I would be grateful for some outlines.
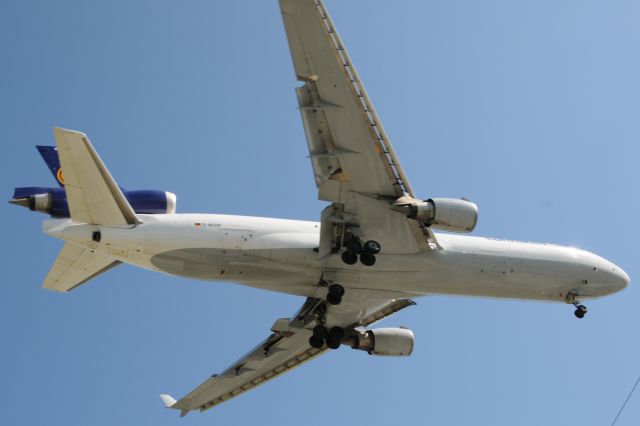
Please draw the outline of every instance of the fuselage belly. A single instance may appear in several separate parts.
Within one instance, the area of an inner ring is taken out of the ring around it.
[[[143,268],[196,279],[230,281],[254,287],[312,297],[322,297],[325,290],[318,284],[325,273],[347,288],[357,288],[387,293],[394,297],[413,297],[428,294],[448,294],[556,301],[564,301],[570,291],[583,298],[600,297],[622,289],[628,282],[627,274],[614,264],[592,253],[571,247],[446,234],[437,234],[441,248],[409,255],[386,255],[380,252],[376,266],[346,265],[335,255],[320,260],[317,253],[320,225],[315,222],[223,215],[198,214],[140,215],[143,224],[127,229],[73,223],[68,220],[45,221],[44,230],[49,234]],[[91,239],[94,231],[101,231],[100,243]]]

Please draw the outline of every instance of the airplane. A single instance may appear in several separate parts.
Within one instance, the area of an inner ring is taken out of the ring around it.
[[[61,187],[16,188],[12,203],[52,215],[43,224],[43,233],[65,241],[62,250],[46,278],[43,288],[67,293],[121,263],[178,276],[213,281],[220,280],[305,297],[297,313],[274,321],[268,337],[221,373],[212,376],[179,400],[165,394],[160,395],[165,407],[179,410],[181,417],[194,410],[205,411],[262,384],[326,352],[346,346],[380,356],[410,356],[414,348],[414,334],[409,328],[372,328],[375,323],[415,304],[413,298],[433,294],[461,295],[558,302],[573,305],[576,318],[583,318],[588,311],[581,301],[615,293],[627,287],[630,278],[618,265],[580,248],[464,235],[474,231],[478,217],[477,205],[465,199],[417,197],[327,11],[321,0],[278,0],[297,78],[301,83],[296,92],[319,199],[329,203],[320,214],[320,222],[229,215],[176,213],[176,195],[163,191],[128,191],[119,186],[84,133],[55,127],[56,147],[38,148]]]

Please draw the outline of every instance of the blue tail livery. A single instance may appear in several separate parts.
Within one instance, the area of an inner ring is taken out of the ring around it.
[[[40,146],[35,146],[60,187],[19,187],[14,189],[13,198],[8,202],[37,211],[42,212],[58,218],[70,217],[66,193],[64,186],[64,178],[57,150],[54,146]],[[143,214],[168,214],[175,213],[176,203],[176,196],[172,193],[160,190],[133,190],[129,191],[121,188],[122,192],[136,213]]]
[[[36,147],[45,162],[56,180],[61,187],[64,187],[64,179],[60,165],[59,157],[55,146],[44,146],[38,145]]]

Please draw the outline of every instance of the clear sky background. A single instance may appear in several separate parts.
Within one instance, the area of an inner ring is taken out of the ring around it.
[[[584,320],[575,319],[571,305],[437,296],[418,299],[418,305],[384,321],[385,326],[409,325],[416,334],[416,349],[410,358],[377,358],[344,347],[204,414],[192,413],[184,419],[162,406],[157,394],[167,392],[179,398],[214,372],[222,370],[268,335],[274,319],[293,314],[303,299],[224,283],[193,281],[121,266],[70,294],[55,294],[39,288],[63,243],[40,233],[41,215],[7,204],[0,204],[3,245],[0,308],[0,423],[10,425],[127,425],[345,424],[524,425],[559,424],[609,425],[640,372],[638,263],[640,102],[640,3],[634,0],[542,0],[432,1],[332,0],[326,2],[417,194],[423,196],[467,197],[479,204],[480,218],[475,235],[573,245],[595,252],[625,268],[633,280],[625,292],[587,303],[590,312]],[[4,155],[0,175],[7,201],[14,186],[55,185],[33,145],[53,143],[53,125],[85,131],[120,184],[130,189],[162,188],[177,193],[179,212],[206,212],[317,220],[323,206],[316,194],[294,92],[296,82],[276,1],[63,1],[7,0],[0,2],[0,117]],[[640,425],[640,390],[633,397],[617,425]]]

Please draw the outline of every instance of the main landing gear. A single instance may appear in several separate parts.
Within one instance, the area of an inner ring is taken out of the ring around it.
[[[316,325],[313,330],[313,334],[309,340],[309,344],[314,348],[320,349],[325,343],[331,349],[339,349],[341,342],[345,335],[345,330],[341,327],[332,327],[329,329],[324,325]]]
[[[574,315],[578,318],[582,318],[586,315],[587,311],[587,307],[584,305],[580,304],[576,297],[578,296],[574,291],[570,291],[567,295],[566,299],[565,297],[566,302],[571,304],[577,309],[574,311]]]
[[[336,326],[329,328],[326,326],[327,316],[327,310],[330,305],[336,305],[340,304],[345,293],[344,287],[339,284],[332,284],[328,286],[328,292],[326,298],[326,302],[319,305],[315,312],[317,325],[313,329],[313,334],[309,339],[309,343],[311,347],[319,349],[325,345],[331,349],[338,349],[346,335],[345,330],[341,327]]]
[[[376,261],[375,255],[379,253],[381,249],[380,244],[374,240],[370,240],[363,243],[359,238],[352,238],[345,243],[346,251],[342,253],[342,259],[345,264],[354,265],[358,260],[358,255],[360,258],[360,262],[366,266],[373,266]]]

